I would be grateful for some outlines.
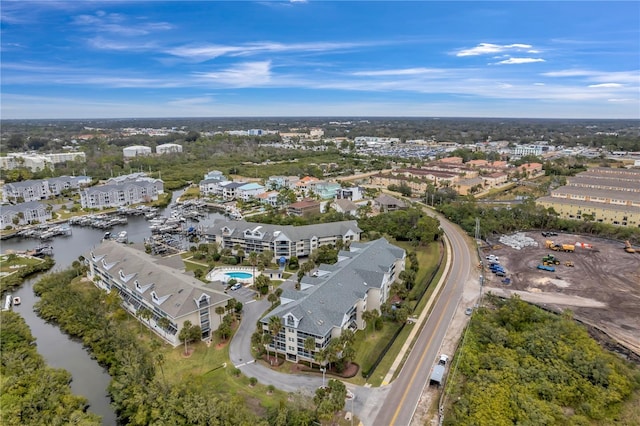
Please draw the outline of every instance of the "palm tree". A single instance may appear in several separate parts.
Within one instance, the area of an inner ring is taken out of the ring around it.
[[[219,315],[220,319],[220,323],[222,323],[222,316],[225,314],[226,310],[224,306],[217,306],[215,309],[215,313]]]
[[[316,345],[315,344],[315,339],[310,336],[305,339],[304,343],[304,347],[305,351],[309,352],[312,356],[313,357]],[[310,359],[310,367],[312,367],[312,362]]]
[[[268,333],[264,333],[262,336],[262,344],[264,345],[267,352],[267,359],[269,359],[269,346],[273,340],[273,336],[272,335]]]
[[[282,327],[282,319],[278,316],[275,315],[269,318],[269,330],[273,338],[274,342],[274,350],[276,346],[275,344],[275,340],[280,331]]]
[[[168,328],[170,325],[170,321],[168,318],[164,317],[161,318],[160,317],[156,323],[165,333],[165,338],[166,336],[166,332]]]
[[[248,256],[248,260],[252,267],[252,280],[253,280],[252,284],[255,288],[255,269],[258,263],[258,255],[255,251],[251,251]]]

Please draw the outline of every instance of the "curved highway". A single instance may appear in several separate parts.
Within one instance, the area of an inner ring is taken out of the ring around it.
[[[461,298],[465,282],[471,278],[472,266],[475,254],[468,244],[467,237],[459,227],[453,224],[441,216],[437,215],[451,248],[451,268],[448,276],[436,300],[432,310],[409,355],[397,379],[391,384],[392,390],[384,401],[372,425],[400,425],[405,426],[410,424],[423,390],[429,381],[431,370],[438,358],[440,349],[450,322]]]

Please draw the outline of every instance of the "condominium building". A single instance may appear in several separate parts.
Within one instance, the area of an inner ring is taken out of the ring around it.
[[[268,250],[274,252],[274,261],[283,257],[288,259],[294,256],[299,257],[305,257],[322,245],[335,245],[340,241],[345,244],[359,241],[361,232],[356,221],[345,221],[303,226],[261,224],[243,221],[218,220],[211,226],[205,229],[206,241],[218,243],[219,247],[233,249],[238,246],[247,254],[252,252],[261,253]]]
[[[220,324],[220,316],[214,312],[217,306],[226,307],[230,297],[223,293],[204,287],[204,284],[178,270],[162,264],[162,260],[148,255],[142,251],[130,246],[108,240],[83,255],[88,269],[87,276],[97,287],[108,292],[116,291],[122,300],[122,306],[142,323],[174,346],[181,344],[178,336],[186,321],[202,328],[202,340],[209,339]],[[139,314],[143,308],[150,312],[148,319]]]
[[[30,201],[28,202],[21,203],[14,205],[4,205],[0,210],[0,229],[4,229],[8,227],[20,226],[29,224],[42,223],[52,219],[51,207],[46,204],[35,201]]]
[[[561,218],[580,220],[586,220],[616,225],[640,227],[640,170],[632,169],[594,168],[568,179],[567,185],[553,190],[549,196],[542,197],[537,200],[537,204],[554,210]]]
[[[263,332],[270,333],[269,325],[271,317],[280,317],[282,328],[269,345],[270,349],[283,355],[291,362],[314,362],[314,354],[326,348],[332,339],[339,338],[343,331],[347,329],[354,331],[363,329],[367,326],[363,318],[363,312],[377,310],[388,300],[390,287],[399,277],[400,272],[405,269],[405,251],[382,238],[368,243],[351,243],[349,251],[340,251],[337,263],[332,265],[322,264],[312,276],[305,276],[301,281],[300,290],[284,290],[281,296],[281,305],[263,317],[260,321]],[[305,340],[312,338],[315,344],[314,350],[308,351],[305,347]]]

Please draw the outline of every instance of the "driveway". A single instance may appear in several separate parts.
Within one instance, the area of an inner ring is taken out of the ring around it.
[[[272,385],[283,391],[293,393],[301,393],[311,396],[315,395],[315,390],[322,385],[322,376],[309,374],[286,374],[270,368],[263,364],[256,362],[251,353],[251,336],[256,330],[256,323],[271,306],[264,296],[261,300],[252,299],[244,303],[242,321],[229,346],[230,359],[234,366],[239,369],[248,377],[255,377],[261,384]],[[349,400],[345,406],[345,410],[351,410],[353,404],[353,410],[360,419],[364,425],[373,425],[382,403],[390,390],[390,386],[376,388],[357,386],[345,383],[347,387],[355,396],[353,403]],[[282,283],[281,288],[291,288],[295,287],[295,281],[290,280]],[[235,292],[229,291],[228,294],[241,300],[233,294],[241,290],[236,290]],[[330,377],[324,377],[327,382]]]

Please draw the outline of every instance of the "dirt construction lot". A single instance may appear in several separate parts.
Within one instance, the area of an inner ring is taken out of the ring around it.
[[[591,237],[560,233],[556,236],[544,237],[539,233],[523,233],[538,242],[538,247],[525,247],[519,250],[501,244],[483,250],[485,256],[491,254],[498,257],[512,283],[507,285],[502,282],[502,278],[486,270],[485,290],[502,295],[519,294],[522,299],[556,311],[571,309],[576,319],[596,327],[640,357],[640,249],[635,253],[625,253],[623,243]],[[555,273],[537,269],[542,263],[542,257],[552,253],[560,261],[560,265],[554,265]],[[545,240],[552,240],[556,243],[577,245],[574,252],[553,251],[545,247]],[[593,248],[581,248],[576,242],[590,244]],[[572,261],[574,266],[566,266],[564,261]]]

